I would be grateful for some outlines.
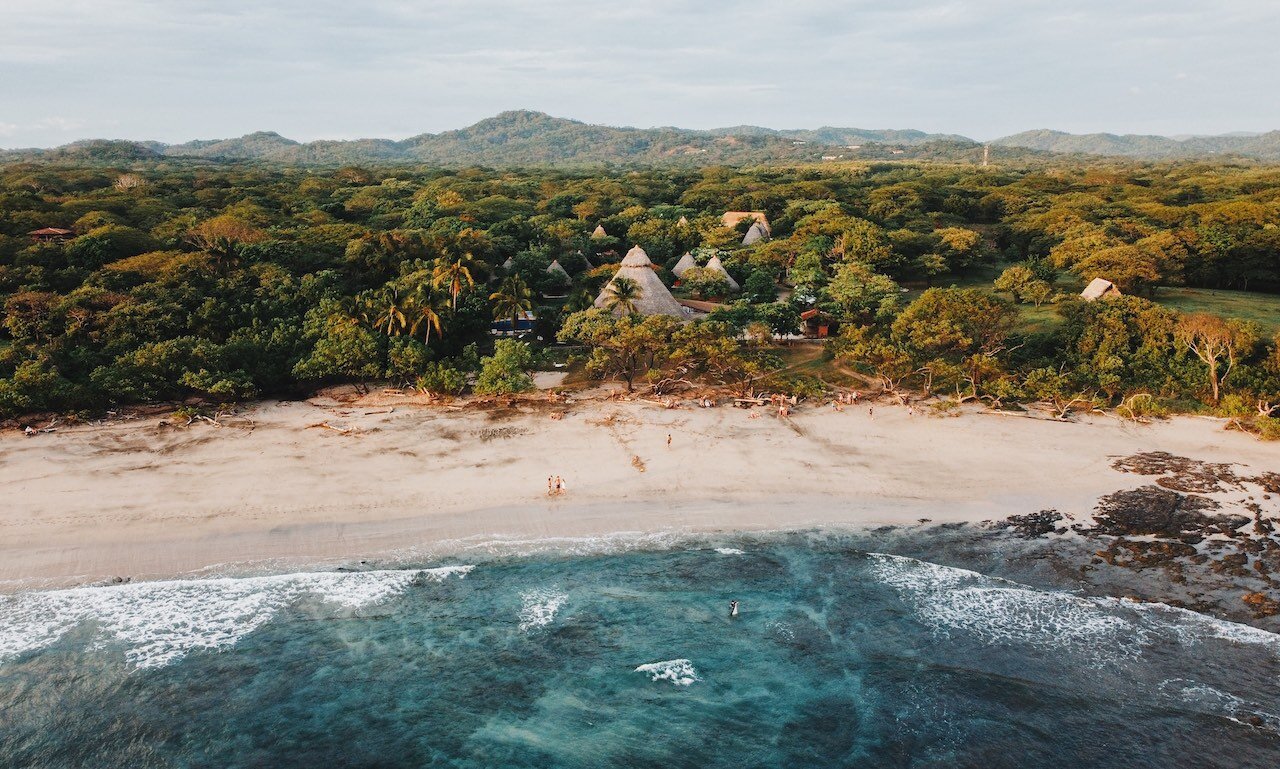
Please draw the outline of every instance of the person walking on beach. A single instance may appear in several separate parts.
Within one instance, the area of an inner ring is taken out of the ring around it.
[[[669,432],[667,435],[666,442],[668,449],[670,449],[672,445],[672,436]]]
[[[873,407],[869,407],[868,410],[868,414],[870,418],[874,419]]]
[[[730,616],[734,617],[738,616],[739,610],[739,604],[737,600],[730,600]]]
[[[566,487],[561,477],[557,475],[555,478],[555,494],[562,494],[566,491]]]
[[[549,496],[554,494],[554,480],[552,476],[548,476],[547,483],[547,493]]]

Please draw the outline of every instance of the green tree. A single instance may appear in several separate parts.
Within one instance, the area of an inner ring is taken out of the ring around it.
[[[614,278],[605,288],[604,307],[616,314],[632,315],[638,313],[638,302],[642,297],[643,291],[639,284],[630,278],[620,276]]]
[[[458,297],[464,290],[475,286],[475,281],[470,268],[463,258],[459,258],[437,265],[432,274],[432,283],[435,288],[446,288],[451,298],[451,309],[456,311]]]
[[[778,290],[776,282],[768,270],[762,269],[756,269],[749,274],[743,285],[743,297],[752,304],[762,304],[776,302],[778,295]]]
[[[493,303],[493,314],[495,320],[510,320],[513,333],[517,329],[518,321],[521,315],[532,310],[533,306],[533,294],[529,287],[519,275],[513,275],[504,279],[497,290],[488,297]]]
[[[493,355],[481,359],[481,369],[475,385],[475,391],[480,394],[508,394],[528,391],[535,388],[530,372],[534,364],[533,352],[527,343],[508,339],[497,341]]]
[[[843,321],[859,323],[890,320],[897,311],[900,288],[893,280],[876,272],[868,265],[858,262],[845,262],[836,266],[834,276],[825,288],[826,295],[840,308]]]
[[[1181,317],[1175,329],[1175,339],[1205,365],[1213,402],[1220,403],[1222,388],[1243,357],[1253,350],[1260,336],[1256,325],[1233,319],[1227,320],[1211,314],[1199,313]]]

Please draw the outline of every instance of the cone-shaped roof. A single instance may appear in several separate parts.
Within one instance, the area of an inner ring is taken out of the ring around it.
[[[642,315],[667,315],[682,319],[688,318],[684,309],[674,298],[653,269],[653,265],[646,252],[638,246],[631,249],[621,263],[614,277],[595,300],[594,307],[604,308],[609,294],[609,287],[621,276],[633,281],[639,286],[640,294],[635,303],[637,311]]]
[[[745,235],[742,244],[745,245],[750,245],[765,238],[768,234],[759,222],[754,222]]]
[[[681,216],[678,222],[678,226],[687,226],[689,223],[687,217]]]
[[[686,252],[680,259],[675,266],[672,271],[677,277],[681,277],[686,270],[697,266],[696,262],[690,253]]]
[[[569,274],[560,264],[557,259],[553,261],[546,270],[550,274],[562,276],[565,280],[571,280],[571,276]]]
[[[602,225],[597,225],[592,234],[591,238],[601,238],[608,237],[608,234]]]
[[[513,259],[509,257],[502,266],[503,270],[509,272],[514,269],[514,263]]]
[[[706,269],[716,272],[722,275],[728,284],[731,290],[736,291],[740,291],[740,286],[726,270],[718,256],[713,256],[708,262]]]

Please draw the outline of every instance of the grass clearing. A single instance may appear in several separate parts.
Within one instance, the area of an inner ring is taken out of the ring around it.
[[[1190,313],[1204,312],[1258,323],[1268,336],[1280,332],[1280,295],[1240,291],[1174,287],[1158,289],[1155,298],[1156,302],[1180,311]]]

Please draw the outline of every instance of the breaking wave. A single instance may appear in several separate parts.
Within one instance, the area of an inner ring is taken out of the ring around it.
[[[645,664],[636,667],[634,672],[645,673],[655,682],[667,681],[677,686],[688,686],[700,680],[690,660],[686,659],[675,659]]]
[[[558,611],[569,598],[566,593],[548,589],[542,589],[523,593],[519,627],[521,631],[526,632],[549,625],[554,619]]]
[[[1024,644],[1045,648],[1066,648],[1099,662],[1121,656],[1136,656],[1148,642],[1148,631],[1112,611],[1115,602],[1083,598],[1060,592],[1044,592],[965,569],[953,568],[901,556],[869,553],[875,578],[895,589],[903,600],[911,605],[917,618],[939,636],[949,637],[957,632],[991,644]]]
[[[123,644],[126,661],[137,668],[159,667],[176,662],[194,650],[216,650],[231,647],[300,598],[313,598],[349,611],[381,603],[401,593],[417,578],[441,581],[451,576],[464,577],[473,566],[452,566],[433,569],[336,573],[303,573],[263,577],[145,582],[105,587],[90,587],[0,596],[0,663],[26,653],[46,648],[79,626],[92,625],[96,631],[95,649],[112,642]]]

